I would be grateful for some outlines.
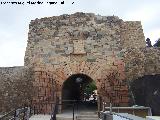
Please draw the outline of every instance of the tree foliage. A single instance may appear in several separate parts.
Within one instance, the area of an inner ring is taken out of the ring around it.
[[[147,47],[152,47],[151,40],[148,38],[147,37],[146,42]]]
[[[160,37],[153,46],[156,47],[160,47]]]
[[[89,95],[90,93],[91,95],[93,91],[97,89],[95,82],[94,81],[90,83],[85,87],[84,92]]]

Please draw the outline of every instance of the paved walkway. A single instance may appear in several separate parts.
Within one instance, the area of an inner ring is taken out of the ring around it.
[[[29,120],[50,120],[51,116],[52,115],[39,115],[41,114],[32,116],[31,117]]]
[[[50,120],[50,117],[52,116],[48,115],[36,115],[32,116],[29,120]],[[147,120],[143,118],[142,118],[132,115],[124,113],[121,113],[123,114],[119,114],[127,117],[128,117],[134,120]],[[63,118],[72,118],[72,115],[70,114],[58,114],[57,117],[62,117],[63,115]],[[121,116],[113,115],[113,120],[128,120],[128,119],[120,117]]]

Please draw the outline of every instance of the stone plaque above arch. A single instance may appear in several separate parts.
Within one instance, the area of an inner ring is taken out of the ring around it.
[[[81,54],[79,55],[86,54],[84,47],[84,40],[73,40],[74,50],[72,54],[76,54],[78,55]]]

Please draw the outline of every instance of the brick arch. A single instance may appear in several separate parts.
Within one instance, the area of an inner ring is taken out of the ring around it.
[[[120,105],[121,103],[122,107],[124,102],[125,106],[128,102],[128,96],[127,98],[128,92],[127,86],[125,83],[125,78],[124,65],[125,65],[123,61],[114,57],[110,58],[110,60],[106,61],[107,60],[102,60],[98,62],[88,62],[84,61],[80,62],[76,61],[68,62],[64,62],[58,65],[53,66],[48,64],[49,65],[42,65],[41,69],[37,68],[40,70],[38,71],[44,71],[48,74],[47,75],[53,76],[52,77],[56,83],[55,87],[56,87],[55,91],[53,92],[56,92],[56,96],[59,97],[60,100],[62,96],[62,88],[64,81],[72,75],[75,74],[84,74],[88,76],[93,79],[96,83],[97,88],[98,92],[98,96],[102,98],[100,101],[100,98],[98,103],[100,107],[101,106],[100,103],[101,100],[108,103],[112,102],[116,104],[114,105]],[[48,96],[44,96],[44,98],[46,97]]]
[[[97,62],[91,63],[85,61],[79,62],[74,61],[74,62],[65,63],[61,63],[61,64],[57,66],[57,68],[53,66],[45,66],[46,71],[49,71],[47,72],[52,73],[52,75],[56,83],[56,93],[57,97],[61,100],[59,101],[61,104],[62,92],[63,84],[65,81],[66,80],[72,75],[77,74],[82,74],[86,75],[91,78],[91,79],[95,81],[97,87],[97,91],[99,91],[101,78],[102,65]],[[61,105],[59,108],[59,111],[61,111],[62,107]]]
[[[101,72],[102,68],[97,62],[95,63],[91,63],[83,61],[84,62],[79,62],[73,61],[75,62],[65,63],[61,64],[58,68],[54,70],[54,74],[56,75],[58,79],[55,81],[59,81],[59,88],[60,86],[59,90],[63,89],[62,88],[63,82],[72,75],[75,74],[84,74],[88,76],[94,80],[96,83],[98,88],[98,79],[101,79]]]
[[[65,84],[65,82],[68,82],[66,81],[73,79],[71,78],[82,77],[84,79],[85,78],[86,79],[87,77],[87,82],[89,82],[89,83],[93,81],[95,82],[97,88],[97,81],[93,79],[89,76],[85,74],[80,73],[74,74],[73,74],[70,76],[65,80],[64,79],[61,89],[61,93]],[[84,80],[84,82],[85,82],[85,81]]]

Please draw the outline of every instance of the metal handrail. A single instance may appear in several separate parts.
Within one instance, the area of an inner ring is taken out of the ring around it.
[[[117,114],[119,113],[112,112],[112,110],[114,107],[113,108],[111,102],[110,105],[109,110],[111,111],[105,112],[106,110],[105,111],[106,106],[105,108],[105,102],[103,102],[103,111],[100,113],[103,115],[103,119],[101,120],[106,120],[107,115],[111,116],[110,115],[113,117],[113,115],[120,116],[118,117],[124,118],[130,120],[135,120],[133,118],[127,117],[128,116]],[[118,111],[119,111],[119,110],[118,109]]]
[[[8,116],[11,115],[9,116],[13,116],[15,114],[15,110],[13,110],[5,114],[0,117],[0,120],[2,120]]]
[[[58,105],[64,105],[62,104],[64,103],[59,104],[55,103],[55,106],[51,115],[51,119],[49,120],[56,120],[56,117]],[[66,104],[68,105],[72,105],[72,109],[73,111],[72,112],[73,116],[73,120],[74,120],[75,114],[75,101],[76,102],[80,100],[62,100],[62,102],[66,101],[69,102],[74,102],[74,103],[70,104]],[[53,104],[53,103],[52,102],[52,104]]]
[[[30,110],[30,108],[28,107],[21,107],[23,108],[19,108],[15,110],[13,110],[0,117],[0,120],[5,120],[7,118],[9,120],[14,120],[20,116],[20,114],[21,116],[23,112],[24,115],[22,117],[24,118],[22,119],[29,120]],[[29,113],[27,113],[28,110]],[[7,117],[12,117],[10,118]]]
[[[54,101],[56,102],[46,102],[46,101],[38,103],[34,103],[33,108],[32,106],[33,114],[38,114],[44,111],[37,111],[37,112],[35,111],[39,109],[38,108],[39,106],[37,105],[42,105],[43,106],[45,104],[51,104],[52,108],[51,115],[51,120],[56,120],[56,116],[59,104],[60,105],[65,105],[63,104],[68,105],[72,106],[73,113],[72,111],[73,115],[73,120],[74,120],[75,114],[75,108],[78,103],[79,102],[83,102],[83,100],[62,100],[60,104],[58,100]],[[67,102],[72,102],[70,103],[65,103]],[[78,105],[77,108],[78,110]]]

